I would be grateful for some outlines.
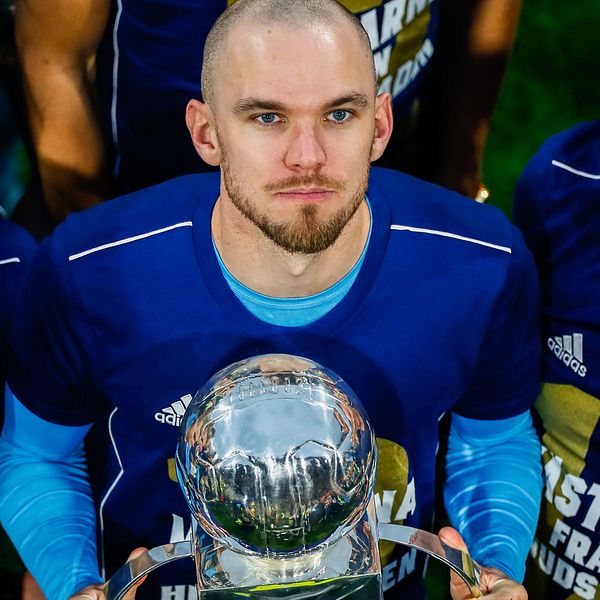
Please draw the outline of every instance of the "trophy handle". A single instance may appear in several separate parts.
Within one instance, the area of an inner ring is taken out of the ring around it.
[[[155,547],[128,562],[115,573],[108,581],[103,590],[107,600],[121,600],[130,589],[143,577],[164,564],[183,558],[190,558],[194,556],[193,544],[189,539]]]
[[[468,587],[473,597],[478,598],[482,596],[480,585],[480,568],[467,552],[456,549],[446,544],[436,535],[426,531],[406,526],[386,523],[378,523],[378,530],[380,539],[394,542],[423,551],[444,563],[459,575]],[[143,577],[164,564],[183,558],[192,558],[194,554],[193,543],[189,540],[185,540],[156,547],[147,551],[124,565],[109,579],[104,588],[104,594],[107,600],[121,600],[130,589]]]
[[[435,534],[419,529],[406,526],[386,523],[378,523],[379,539],[394,542],[423,551],[444,563],[460,576],[468,587],[473,598],[478,598],[482,596],[480,585],[480,569],[476,562],[472,560],[468,552],[459,550],[448,545]]]

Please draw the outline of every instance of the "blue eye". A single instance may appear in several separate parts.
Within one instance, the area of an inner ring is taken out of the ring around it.
[[[331,120],[337,123],[342,123],[348,121],[350,114],[348,110],[341,109],[337,109],[328,114]]]
[[[266,125],[270,125],[275,123],[279,121],[280,119],[277,114],[271,113],[266,113],[257,117],[258,121],[262,124]]]

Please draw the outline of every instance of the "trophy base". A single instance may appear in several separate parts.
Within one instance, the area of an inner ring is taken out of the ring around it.
[[[232,600],[236,599],[263,600],[285,599],[290,600],[341,600],[347,598],[353,600],[378,600],[382,598],[381,585],[381,577],[377,574],[369,574],[334,578],[322,580],[300,582],[291,584],[279,584],[245,587],[199,590],[198,595],[199,600]]]

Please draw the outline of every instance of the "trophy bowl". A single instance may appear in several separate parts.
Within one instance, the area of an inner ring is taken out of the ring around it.
[[[333,544],[353,528],[366,510],[372,491],[376,462],[376,441],[365,412],[355,394],[338,375],[310,360],[295,356],[279,354],[253,357],[235,363],[215,374],[197,393],[186,410],[176,454],[177,474],[193,516],[205,532],[239,552],[278,557],[305,552],[325,544]]]

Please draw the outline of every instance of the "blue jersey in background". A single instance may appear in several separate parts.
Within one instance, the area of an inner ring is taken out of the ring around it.
[[[600,559],[600,414],[600,121],[581,124],[549,139],[529,162],[520,180],[515,201],[515,221],[522,229],[539,268],[542,300],[543,389],[536,405],[540,418],[546,478],[546,487],[539,526],[528,569],[526,584],[530,597],[551,600],[592,600],[599,597]]]

